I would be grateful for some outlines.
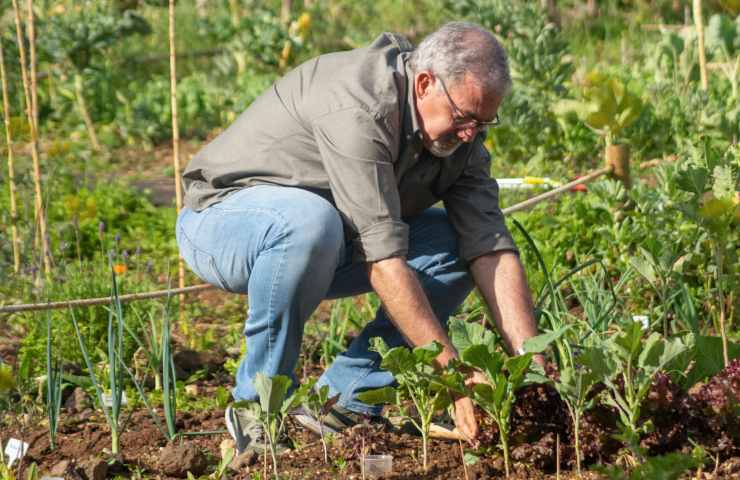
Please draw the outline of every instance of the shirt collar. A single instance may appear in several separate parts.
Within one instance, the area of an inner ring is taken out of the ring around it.
[[[414,91],[414,75],[410,67],[409,62],[410,52],[408,53],[403,53],[403,62],[406,81],[406,105],[403,122],[403,130],[405,135],[407,136],[407,140],[411,140],[415,138],[420,138],[420,128],[418,120],[417,113]]]

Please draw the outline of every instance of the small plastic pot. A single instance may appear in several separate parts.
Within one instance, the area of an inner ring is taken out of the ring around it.
[[[383,454],[381,455],[368,455],[362,458],[362,464],[365,477],[370,478],[380,478],[392,474],[392,468],[393,456],[391,455]]]

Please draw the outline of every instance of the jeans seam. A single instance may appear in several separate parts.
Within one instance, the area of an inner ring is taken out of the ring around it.
[[[192,250],[206,256],[208,260],[208,264],[211,268],[212,272],[220,284],[221,285],[216,285],[225,290],[230,290],[229,286],[224,279],[222,275],[216,266],[216,263],[214,255],[203,250],[197,247],[191,239],[186,233],[184,228],[181,224],[179,227],[180,233],[183,239]]]
[[[272,326],[275,297],[275,290],[279,281],[285,261],[287,248],[291,245],[289,240],[285,240],[281,246],[281,256],[274,274],[273,275],[270,293],[270,302],[268,310],[268,333],[267,337],[268,343],[268,364],[271,365],[273,361],[272,348],[272,340],[273,330]]]

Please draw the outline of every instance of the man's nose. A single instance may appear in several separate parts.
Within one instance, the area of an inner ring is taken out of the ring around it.
[[[471,126],[471,127],[462,128],[457,131],[457,135],[460,140],[466,143],[471,142],[476,136],[476,128]]]

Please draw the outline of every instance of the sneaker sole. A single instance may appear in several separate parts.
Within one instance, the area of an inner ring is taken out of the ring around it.
[[[341,433],[340,431],[329,426],[321,423],[302,408],[304,407],[300,407],[290,413],[291,417],[296,420],[299,424],[318,435],[335,434]]]

